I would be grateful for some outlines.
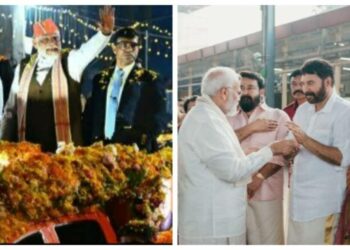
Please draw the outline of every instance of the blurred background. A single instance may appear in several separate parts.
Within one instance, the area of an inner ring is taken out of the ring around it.
[[[267,83],[267,102],[273,107],[284,108],[291,99],[288,86],[288,75],[294,70],[300,67],[306,59],[317,57],[321,57],[331,62],[335,70],[335,88],[342,97],[350,100],[350,6],[339,5],[287,6],[206,6],[179,6],[178,43],[178,90],[180,103],[184,97],[200,94],[200,84],[203,74],[210,68],[214,66],[226,66],[234,68],[236,71],[251,70],[261,73],[265,78]]]

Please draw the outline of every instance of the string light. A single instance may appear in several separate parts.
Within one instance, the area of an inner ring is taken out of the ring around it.
[[[73,48],[77,48],[79,44],[88,41],[92,31],[97,32],[99,28],[94,24],[98,21],[87,17],[83,17],[69,9],[56,8],[43,6],[29,6],[31,7],[26,7],[27,11],[34,10],[36,14],[27,14],[27,25],[31,26],[36,22],[50,17],[54,20],[56,20],[61,30],[62,43],[68,45]],[[144,42],[148,42],[148,54],[154,54],[158,56],[162,56],[165,58],[169,58],[169,52],[171,49],[172,33],[165,29],[163,29],[156,25],[145,22],[136,21],[130,25],[130,27],[137,28],[141,30],[148,30],[148,35],[143,35]],[[0,13],[0,16],[5,19],[13,19],[13,14]],[[115,60],[113,56],[101,56],[99,59],[107,61]],[[0,33],[4,32],[4,27],[0,27]],[[140,45],[140,49],[144,49],[145,45]],[[107,45],[111,48],[111,43]],[[141,36],[142,32],[140,32]]]

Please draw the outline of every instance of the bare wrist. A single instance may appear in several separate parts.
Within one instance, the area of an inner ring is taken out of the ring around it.
[[[305,137],[303,141],[302,140],[301,145],[303,145],[303,146],[308,143],[308,142],[310,138],[309,136],[305,135]]]
[[[258,132],[258,129],[256,125],[255,127],[255,122],[251,123],[250,124],[250,128],[253,133]]]

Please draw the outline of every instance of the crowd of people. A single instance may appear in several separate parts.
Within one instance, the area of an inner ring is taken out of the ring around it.
[[[184,106],[185,114],[179,116],[178,151],[179,157],[178,192],[179,244],[339,244],[339,225],[349,225],[345,218],[346,177],[347,170],[350,165],[350,103],[339,96],[334,90],[334,70],[329,62],[319,58],[306,60],[299,70],[292,71],[289,77],[290,87],[293,100],[284,110],[268,106],[264,97],[265,85],[263,77],[258,73],[250,71],[243,71],[238,74],[233,69],[225,67],[215,67],[208,70],[202,79],[201,88],[201,96],[195,98],[195,104],[188,112],[188,106]],[[289,186],[289,191],[287,227],[284,227],[284,186]],[[284,183],[284,167],[289,169],[289,183]],[[185,102],[192,100],[190,96]]]
[[[0,106],[1,114],[0,139],[15,142],[24,140],[41,145],[42,149],[47,152],[54,152],[63,145],[71,143],[77,146],[82,145],[90,145],[95,142],[131,144],[136,143],[139,148],[154,153],[158,148],[156,139],[166,125],[164,119],[166,106],[165,85],[161,81],[158,73],[144,68],[137,61],[141,43],[141,37],[135,29],[128,27],[115,28],[115,9],[110,7],[105,7],[100,10],[99,31],[78,49],[68,50],[61,47],[61,40],[59,28],[53,20],[47,19],[38,22],[33,25],[33,45],[35,52],[21,61],[15,69],[13,79],[9,85],[7,81],[4,90],[0,92]],[[110,42],[115,57],[114,64],[98,73],[93,80],[92,92],[86,102],[82,102],[81,80],[84,70],[106,47]]]

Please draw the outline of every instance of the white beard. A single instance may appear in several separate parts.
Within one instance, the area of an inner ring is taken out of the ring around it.
[[[58,54],[48,55],[44,52],[39,52],[38,57],[38,68],[39,70],[44,68],[48,68],[52,67],[52,66],[59,55]]]
[[[36,78],[39,84],[42,85],[45,78],[47,74],[52,67],[54,63],[59,57],[59,55],[58,54],[54,55],[47,55],[46,53],[40,52],[38,54],[38,60],[36,74]]]
[[[228,116],[234,116],[237,112],[237,110],[238,104],[234,104],[229,110],[226,114]]]
[[[234,116],[237,112],[237,110],[238,104],[234,104],[230,110],[228,111],[226,115],[229,116]]]
[[[234,101],[232,97],[229,97],[229,98],[226,103],[226,108],[225,106],[226,110],[227,110],[226,115],[231,116],[235,115],[237,111],[238,103],[237,101]]]

